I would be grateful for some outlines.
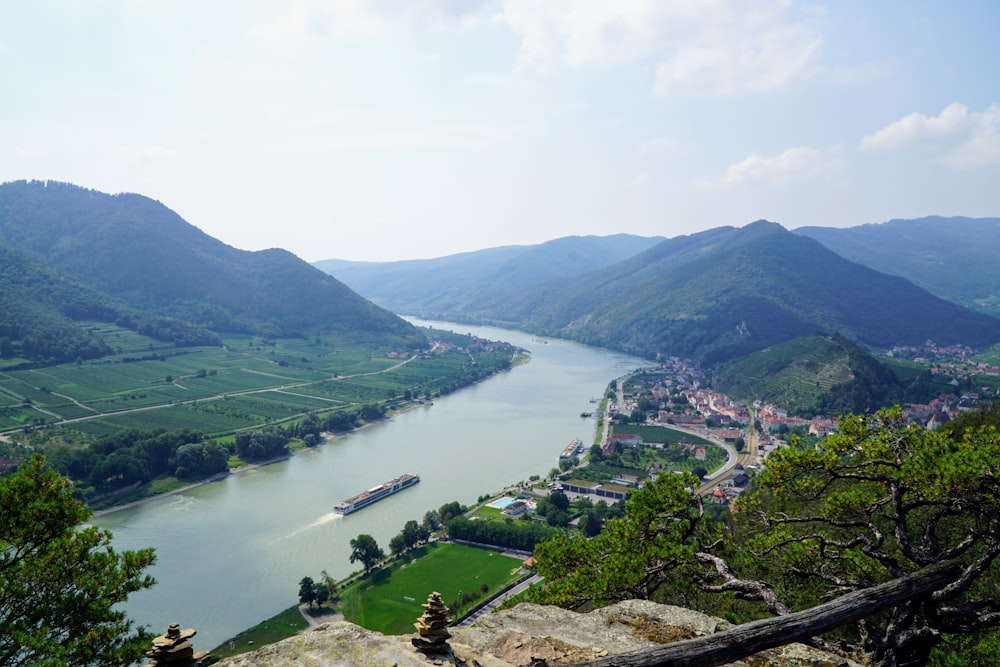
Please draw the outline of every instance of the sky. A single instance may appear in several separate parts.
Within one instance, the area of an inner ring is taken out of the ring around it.
[[[64,181],[108,193],[133,192],[158,200],[210,235],[240,249],[286,248],[309,262],[331,258],[382,261],[436,257],[496,246],[534,244],[565,236],[624,233],[672,237],[768,218],[790,229],[809,225],[844,227],[926,215],[1000,217],[1000,2],[891,0],[289,0],[1,0],[0,13],[0,182],[28,179]]]

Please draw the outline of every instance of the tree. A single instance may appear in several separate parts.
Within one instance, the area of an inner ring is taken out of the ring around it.
[[[1000,549],[1000,479],[995,466],[1000,457],[1000,433],[992,423],[969,423],[932,432],[908,423],[898,408],[863,416],[846,416],[840,420],[840,434],[824,439],[820,448],[787,447],[772,455],[753,492],[741,499],[730,532],[721,540],[726,525],[708,520],[693,480],[664,476],[632,496],[621,519],[608,520],[604,531],[592,540],[557,538],[536,548],[537,568],[548,584],[535,598],[569,607],[604,604],[631,597],[681,601],[696,590],[732,594],[744,600],[757,600],[767,612],[779,616],[947,563],[958,563],[958,575],[934,591],[896,604],[887,611],[864,618],[841,636],[866,655],[866,663],[894,667],[927,665],[933,648],[949,637],[1000,627],[1000,570],[996,564]]]
[[[333,597],[337,591],[337,583],[328,573],[325,569],[320,572],[322,585],[326,590],[329,597]]]
[[[457,501],[452,501],[441,506],[438,511],[438,520],[442,526],[447,526],[448,523],[452,518],[463,515],[466,509]]]
[[[402,532],[390,538],[389,547],[391,553],[395,558],[401,555],[406,551],[407,547],[403,533]]]
[[[555,509],[565,511],[569,509],[570,501],[567,495],[562,490],[556,490],[548,494],[548,501]]]
[[[312,606],[316,603],[317,597],[317,587],[314,581],[311,577],[306,576],[301,579],[299,583],[299,591],[298,596],[301,604],[308,604]]]
[[[592,539],[574,539],[564,534],[538,545],[535,551],[538,573],[546,579],[546,586],[532,589],[533,601],[575,609],[587,605],[599,606],[626,599],[650,599],[661,587],[670,585],[678,576],[677,569],[694,562],[699,543],[694,539],[701,524],[701,498],[689,490],[697,487],[697,479],[686,475],[663,475],[632,495],[624,518],[607,521],[602,532]]]
[[[362,534],[350,541],[351,550],[350,563],[359,562],[363,563],[366,575],[379,562],[385,558],[385,553],[370,534]]]
[[[428,534],[432,533],[441,527],[441,520],[438,511],[434,510],[428,510],[424,516],[421,525],[427,530]]]
[[[124,611],[117,607],[132,593],[150,587],[155,581],[143,571],[155,561],[152,549],[117,552],[111,547],[111,532],[83,524],[91,512],[73,496],[70,482],[52,470],[47,470],[41,457],[36,456],[10,476],[0,480],[0,610],[0,664],[11,667],[45,664],[54,666],[127,665],[139,659],[148,646],[149,635],[134,628]]]
[[[1000,550],[1000,479],[995,470],[1000,456],[1000,435],[992,424],[960,430],[927,431],[908,422],[898,408],[870,415],[842,417],[839,434],[823,440],[821,449],[788,448],[771,457],[765,470],[757,479],[760,491],[752,496],[739,514],[746,548],[753,552],[754,577],[769,578],[779,592],[796,593],[802,605],[827,596],[869,587],[945,560],[959,560],[963,566],[959,579],[926,598],[899,605],[889,615],[867,618],[859,624],[858,642],[874,661],[888,665],[925,664],[932,648],[942,640],[942,634],[969,632],[1000,625],[1000,603],[995,594],[1000,575],[995,562]]]

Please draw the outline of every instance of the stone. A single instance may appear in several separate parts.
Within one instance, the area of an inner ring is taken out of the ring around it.
[[[428,597],[427,603],[423,604],[424,614],[413,624],[417,631],[418,637],[412,638],[411,642],[416,649],[425,653],[442,653],[449,650],[447,642],[451,635],[447,628],[449,621],[448,615],[450,611],[443,602],[439,592],[433,592]]]
[[[153,647],[145,653],[150,660],[145,667],[199,667],[209,656],[209,651],[195,651],[189,639],[197,634],[194,629],[181,629],[178,623],[171,623],[168,627],[167,632],[160,636],[154,638],[151,643]]]

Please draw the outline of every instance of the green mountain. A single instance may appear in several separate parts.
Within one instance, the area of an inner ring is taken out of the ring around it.
[[[597,271],[524,291],[519,297],[475,313],[495,323],[647,356],[674,355],[689,358],[708,366],[745,355],[794,338],[819,332],[839,334],[850,340],[874,347],[924,343],[928,338],[942,344],[959,342],[982,347],[1000,341],[1000,320],[972,312],[930,294],[902,278],[886,275],[842,258],[812,239],[791,233],[775,223],[760,221],[739,229],[725,227],[668,240],[635,257]]]
[[[796,415],[862,413],[875,406],[889,405],[904,398],[905,389],[893,372],[861,348],[839,336],[813,335],[794,339],[722,364],[714,372],[714,387],[723,393],[744,401],[759,400],[779,405]]]
[[[884,273],[901,276],[936,295],[968,307],[1000,317],[1000,218],[932,217],[906,220],[895,219],[881,224],[871,224],[841,229],[814,227],[797,228],[794,232],[815,239],[841,256]]]
[[[408,323],[368,301],[338,281],[280,248],[251,253],[233,248],[205,234],[160,203],[136,194],[110,195],[64,183],[19,181],[0,185],[0,245],[14,247],[84,283],[137,309],[194,323],[218,332],[240,332],[270,335],[309,335],[332,333],[362,340],[420,343],[424,337]]]
[[[94,289],[68,277],[15,249],[0,246],[0,357],[6,364],[19,360],[30,362],[61,362],[99,357],[112,353],[110,346],[92,331],[94,322],[114,323],[178,345],[212,345],[220,342],[217,335],[202,328],[176,319],[148,314],[130,307]]]
[[[556,278],[577,276],[595,269],[613,264],[635,255],[663,240],[661,236],[652,238],[619,234],[610,236],[580,236],[566,237],[531,246],[505,246],[433,259],[378,263],[374,262],[355,262],[333,259],[316,262],[315,266],[336,277],[374,302],[395,312],[438,318],[467,318],[474,312],[516,296],[523,290]]]

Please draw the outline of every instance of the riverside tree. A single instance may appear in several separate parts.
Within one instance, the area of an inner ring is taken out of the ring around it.
[[[119,606],[132,593],[151,586],[155,581],[143,572],[155,561],[152,549],[117,552],[111,547],[111,532],[83,524],[90,513],[85,505],[73,497],[70,481],[45,467],[41,457],[35,457],[11,475],[0,479],[0,610],[0,664],[11,667],[45,664],[52,667],[102,665],[129,665],[141,657],[151,637],[136,628]]]
[[[899,604],[890,610],[864,619],[846,637],[869,663],[892,667],[926,665],[935,646],[949,638],[1000,626],[1000,574],[995,563],[1000,547],[1000,434],[987,422],[948,431],[927,431],[906,421],[899,409],[842,418],[839,434],[823,440],[820,448],[787,448],[773,454],[751,493],[741,500],[730,531],[709,520],[693,480],[667,474],[630,498],[623,518],[608,521],[604,531],[592,540],[557,538],[536,549],[537,567],[548,583],[535,599],[568,607],[605,604],[630,597],[682,603],[697,591],[730,592],[740,598],[759,601],[769,614],[783,615],[853,591],[869,588],[948,560],[960,563],[958,578],[932,593]]]
[[[385,558],[385,553],[370,534],[362,534],[350,541],[350,545],[352,549],[350,556],[350,563],[360,562],[363,564],[366,575],[378,563]]]

